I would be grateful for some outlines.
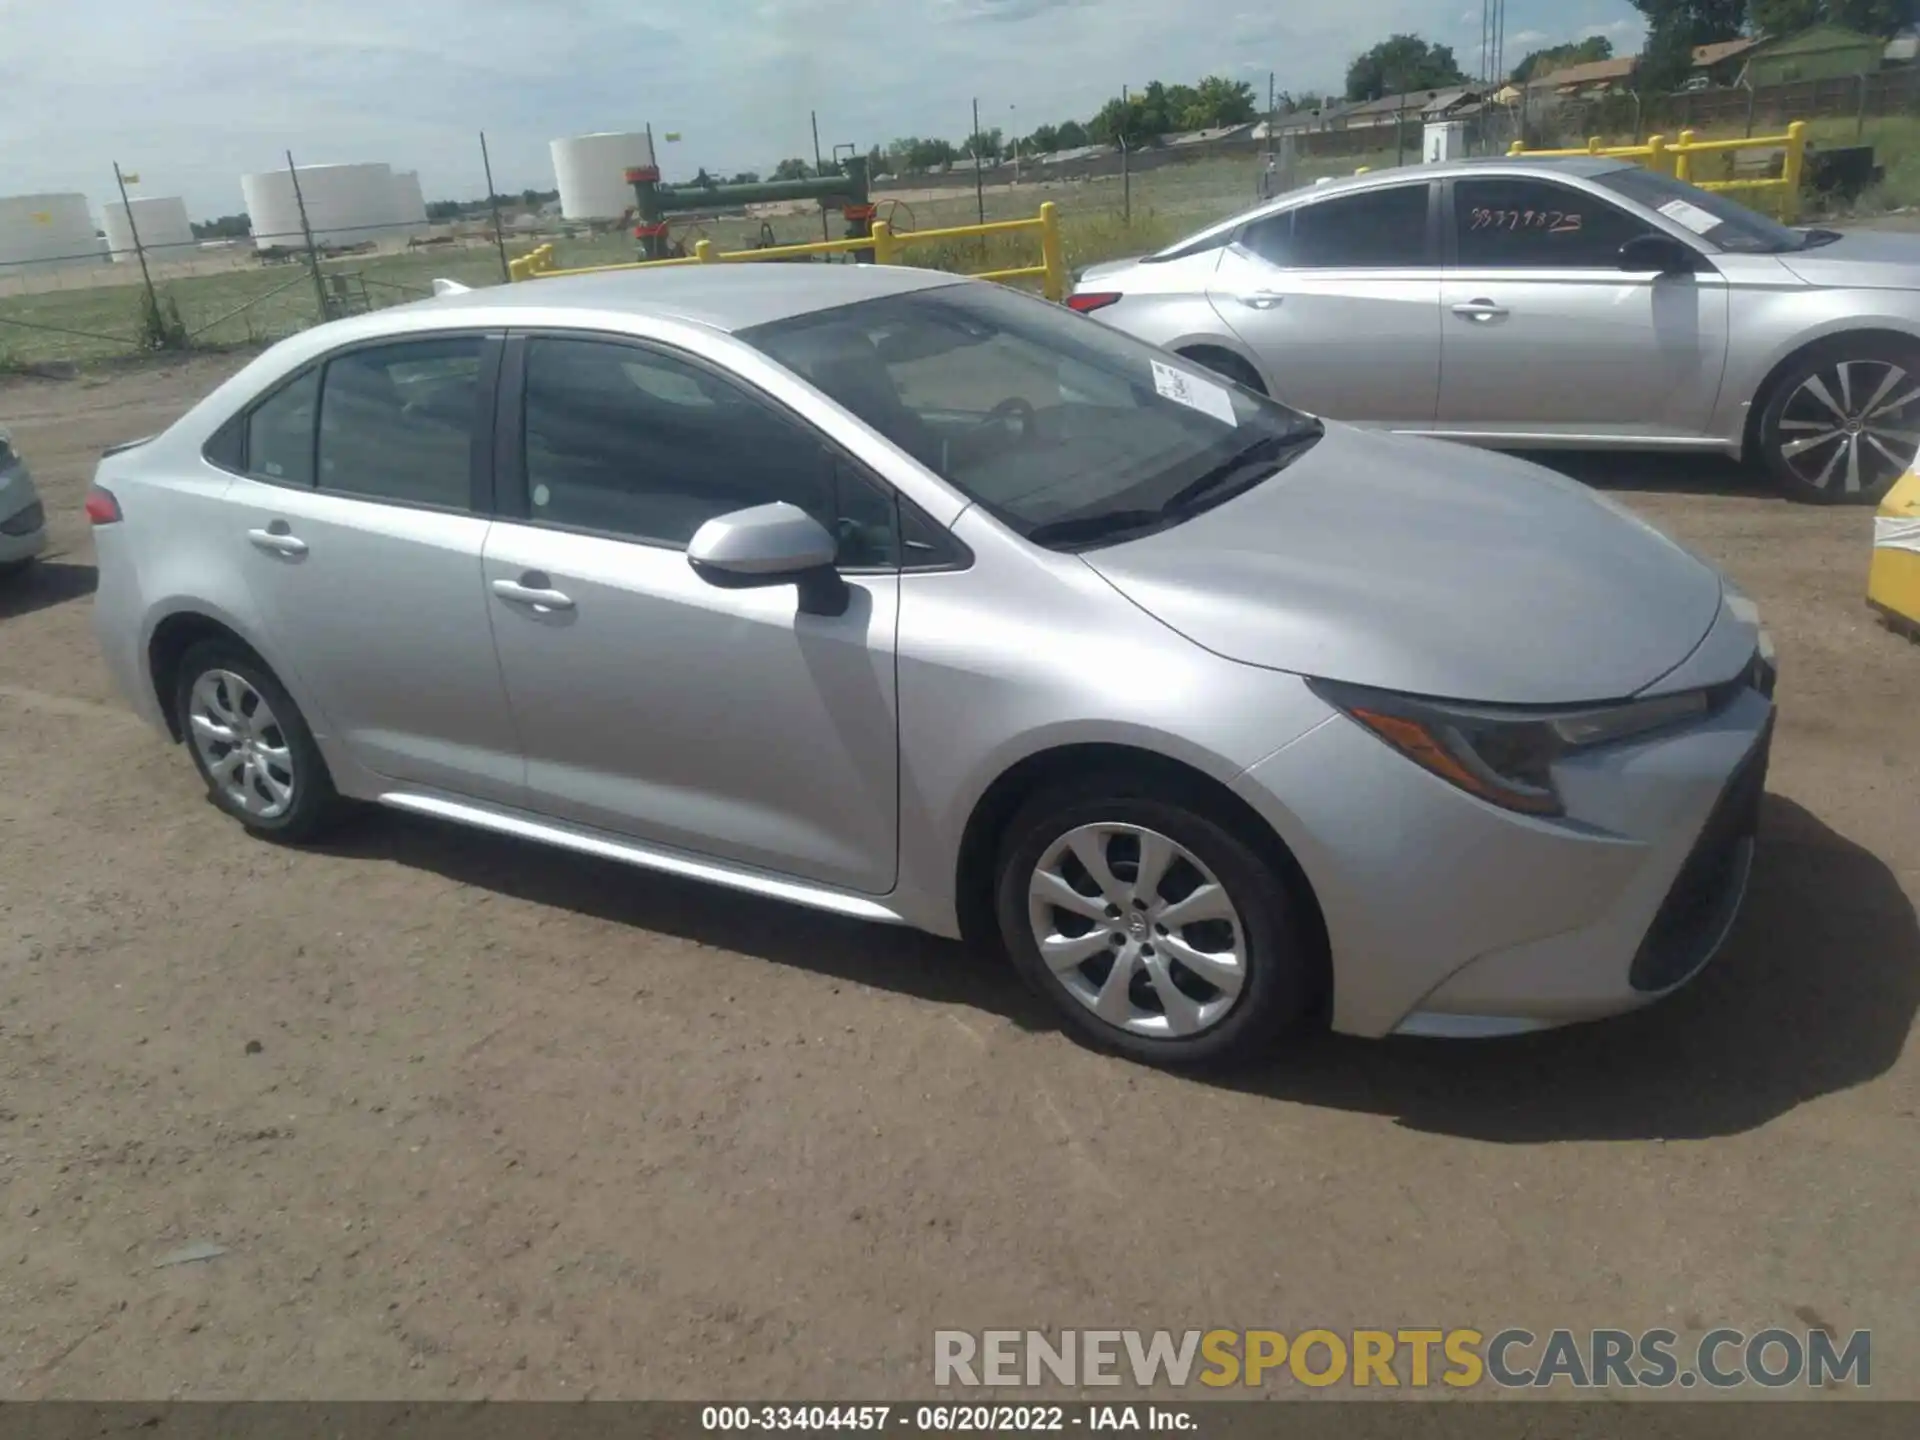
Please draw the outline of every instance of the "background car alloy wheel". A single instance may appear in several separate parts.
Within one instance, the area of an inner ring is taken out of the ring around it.
[[[1910,356],[1887,349],[1853,347],[1815,357],[1784,378],[1763,424],[1766,458],[1780,480],[1798,497],[1832,503],[1869,503],[1878,499],[1911,464],[1920,445],[1920,351]]]
[[[280,818],[293,807],[296,782],[295,762],[285,734],[269,703],[245,678],[229,670],[217,669],[204,672],[193,683],[189,713],[191,739],[205,766],[208,778],[234,806],[265,821]]]
[[[1198,858],[1165,835],[1133,825],[1095,824],[1076,827],[1056,841],[1033,871],[1029,887],[1029,918],[1041,956],[1066,991],[1107,1024],[1139,1035],[1181,1038],[1197,1035],[1221,1021],[1239,996],[1246,978],[1244,928],[1223,884]]]

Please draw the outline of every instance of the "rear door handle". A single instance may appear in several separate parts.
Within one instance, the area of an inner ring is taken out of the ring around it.
[[[1508,317],[1510,313],[1508,308],[1485,299],[1477,299],[1452,306],[1452,313],[1460,317],[1480,323]]]
[[[305,542],[292,535],[286,521],[276,519],[266,529],[250,529],[247,533],[249,541],[260,550],[295,558],[307,555],[309,546]]]
[[[574,602],[568,595],[551,587],[547,577],[539,572],[528,572],[520,581],[501,579],[491,582],[492,592],[498,597],[511,603],[526,605],[539,614],[574,609]]]
[[[1286,297],[1284,293],[1270,290],[1261,290],[1243,294],[1241,298],[1243,304],[1255,309],[1269,309],[1277,307],[1283,303]]]

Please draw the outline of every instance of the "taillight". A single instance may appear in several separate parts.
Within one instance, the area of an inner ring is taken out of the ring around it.
[[[95,484],[88,490],[84,503],[84,510],[91,524],[98,525],[120,522],[123,517],[119,503],[114,495],[104,487]]]
[[[1066,303],[1069,308],[1080,313],[1089,313],[1118,303],[1124,296],[1118,292],[1083,292],[1068,296]]]

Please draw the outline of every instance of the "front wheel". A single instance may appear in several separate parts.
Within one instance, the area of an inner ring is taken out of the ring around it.
[[[1871,337],[1848,341],[1844,337],[1803,355],[1780,379],[1761,418],[1757,437],[1762,459],[1779,488],[1792,499],[1825,504],[1871,504],[1877,502],[1914,461],[1920,446],[1920,347]]]
[[[1247,840],[1188,799],[1117,778],[1039,795],[1013,820],[1002,848],[996,895],[997,918],[1006,947],[1029,983],[1052,1002],[1072,1032],[1097,1045],[1157,1065],[1248,1059],[1309,1014],[1315,973],[1294,888]]]

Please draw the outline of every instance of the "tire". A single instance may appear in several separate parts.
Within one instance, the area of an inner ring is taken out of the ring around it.
[[[315,837],[336,818],[342,806],[324,760],[299,709],[278,680],[253,652],[237,642],[217,639],[194,644],[180,660],[174,699],[176,723],[213,802],[256,836],[293,844]],[[210,735],[215,727],[239,738],[238,744]],[[236,752],[242,757],[234,768],[215,768]]]
[[[1267,395],[1267,389],[1256,371],[1244,360],[1228,351],[1206,348],[1197,348],[1181,353],[1184,358],[1259,395]]]
[[[1233,828],[1208,813],[1205,804],[1165,784],[1110,774],[1047,790],[1031,799],[1009,823],[1000,849],[995,889],[996,920],[1005,946],[1026,981],[1053,1004],[1071,1033],[1095,1046],[1163,1067],[1241,1061],[1265,1052],[1312,1013],[1320,971],[1294,884]],[[1138,886],[1143,850],[1174,855],[1153,887]],[[1219,918],[1216,906],[1191,904],[1209,879],[1223,892],[1231,919]],[[1115,886],[1099,886],[1089,866],[1079,860],[1089,841]],[[1064,908],[1033,895],[1061,896],[1060,883],[1076,891]],[[1061,943],[1055,964],[1042,956],[1042,936]],[[1159,920],[1184,913],[1204,918],[1166,928]],[[1124,991],[1113,989],[1118,966],[1126,966]],[[1164,986],[1177,992],[1169,1006]]]
[[[1918,445],[1909,436],[1920,432],[1920,345],[1877,336],[1843,337],[1813,347],[1793,361],[1772,386],[1755,435],[1759,458],[1782,493],[1794,500],[1819,504],[1874,504],[1913,462]]]

